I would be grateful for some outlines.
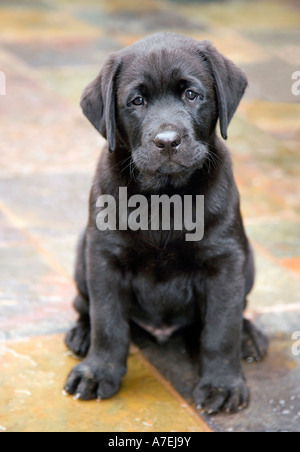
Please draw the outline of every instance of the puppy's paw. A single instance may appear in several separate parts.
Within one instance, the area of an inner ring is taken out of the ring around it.
[[[87,355],[90,345],[90,327],[88,323],[83,321],[78,321],[76,325],[68,332],[65,339],[65,343],[68,348],[76,355],[80,357],[84,357]]]
[[[236,381],[232,381],[231,384],[225,385],[220,383],[220,385],[211,385],[200,382],[194,392],[194,400],[198,409],[204,409],[210,415],[216,414],[220,412],[224,412],[228,414],[236,413],[238,411],[247,407],[250,399],[250,391],[243,379],[239,377]]]
[[[119,370],[111,371],[112,366],[108,364],[105,365],[96,359],[87,358],[72,369],[67,379],[64,389],[66,392],[72,395],[77,399],[83,400],[104,399],[110,398],[117,393],[120,387],[122,375],[126,372]]]
[[[258,361],[262,360],[266,355],[268,350],[269,343],[268,339],[253,323],[246,319],[244,319],[243,329],[242,344],[242,358],[249,362]]]

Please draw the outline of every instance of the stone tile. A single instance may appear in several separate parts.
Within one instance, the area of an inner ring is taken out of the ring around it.
[[[300,62],[300,31],[295,29],[293,30],[285,29],[273,31],[267,30],[255,30],[255,31],[246,33],[246,36],[250,39],[255,42],[267,52],[271,55],[276,56],[283,60],[287,62],[294,67],[299,66]]]
[[[285,339],[290,349],[290,355],[293,355],[293,345],[297,346],[296,339],[292,337],[299,331],[300,313],[300,303],[296,305],[267,307],[268,308],[259,308],[256,312],[247,313],[247,315],[253,318],[258,327],[266,333],[269,338],[280,338]],[[296,356],[300,356],[300,346],[298,355],[298,348]],[[300,338],[300,331],[298,337]]]
[[[287,4],[290,6],[295,10],[300,11],[300,5],[298,1],[299,0],[287,0]]]
[[[21,243],[25,241],[24,235],[17,229],[14,227],[12,225],[5,215],[0,211],[0,247],[6,247],[13,243]]]
[[[4,52],[0,52],[0,68],[5,70],[7,77],[7,96],[1,96],[0,105],[1,124],[0,139],[1,148],[0,159],[0,177],[7,177],[11,174],[26,174],[34,172],[62,172],[62,170],[79,171],[85,170],[92,175],[95,169],[97,159],[104,141],[83,116],[79,104],[80,96],[88,77],[95,77],[99,71],[98,67],[90,71],[82,82],[77,81],[78,91],[74,94],[76,106],[71,105],[60,96],[56,85],[50,86],[43,77],[16,58]],[[64,86],[68,85],[67,79]],[[71,79],[77,80],[75,76]]]
[[[245,364],[244,369],[251,391],[252,397],[249,409],[232,416],[226,416],[222,415],[215,419],[216,426],[227,432],[299,432],[300,406],[300,388],[299,384],[300,364],[300,360],[299,356],[293,356],[291,352],[292,343],[289,336],[277,335],[272,338],[268,357],[263,362],[252,364]]]
[[[148,4],[133,2],[134,6],[131,9],[130,4],[116,6],[115,2],[110,2],[111,7],[106,3],[104,6],[102,3],[100,8],[90,9],[83,8],[76,13],[76,17],[82,21],[85,21],[92,25],[108,31],[112,35],[116,32],[121,32],[128,34],[152,33],[165,30],[176,31],[184,31],[201,29],[205,28],[205,24],[203,20],[194,21],[192,16],[184,16],[176,12],[176,10],[171,10],[165,2]]]
[[[219,2],[185,3],[182,9],[185,13],[190,15],[195,19],[205,17],[213,23],[221,27],[229,27],[243,31],[275,30],[280,29],[293,29],[298,30],[300,17],[298,11],[287,6],[285,2],[268,0],[254,0],[250,2],[246,0],[234,1],[236,0],[228,0],[224,6]]]
[[[254,241],[266,249],[274,256],[280,259],[286,259],[300,256],[300,222],[276,219],[271,219],[267,220],[257,220],[256,224],[247,224],[247,231]]]
[[[128,373],[123,381],[121,390],[112,400],[85,402],[76,401],[71,397],[63,397],[62,388],[66,378],[71,369],[77,362],[69,356],[63,344],[63,337],[54,335],[15,342],[7,342],[4,356],[0,357],[2,370],[0,380],[0,392],[1,406],[0,410],[1,430],[9,432],[169,432],[204,432],[207,427],[188,409],[186,404],[180,399],[174,397],[168,390],[143,363],[136,353],[132,353],[129,358]]]
[[[274,50],[274,54],[279,58],[284,61],[285,61],[296,70],[299,68],[300,64],[300,45],[297,45],[297,40],[296,43],[288,46],[285,48],[281,48]]]
[[[261,250],[256,248],[255,242],[251,241],[254,245],[256,266],[256,281],[254,289],[248,298],[249,298],[249,309],[252,311],[258,310],[262,308],[279,306],[283,308],[286,305],[291,305],[300,306],[300,279],[297,275],[282,267],[279,262],[274,261],[262,254]]]
[[[292,217],[295,213],[294,207],[296,203],[294,196],[292,196],[290,205],[287,205],[286,201],[280,188],[280,195],[270,189],[272,185],[272,180],[265,175],[257,171],[257,165],[249,163],[240,163],[235,165],[235,171],[241,198],[241,208],[244,218],[254,221],[259,216],[265,217],[282,215],[283,213]]]
[[[234,163],[235,175],[238,181],[240,190],[242,195],[243,204],[249,217],[255,216],[255,212],[259,215],[280,215],[286,217],[294,217],[299,214],[299,201],[300,189],[299,180],[300,174],[298,160],[300,162],[298,153],[291,147],[259,129],[241,117],[239,113],[232,122],[229,129],[229,135],[228,146],[232,153]]]
[[[230,28],[222,27],[212,26],[207,30],[199,30],[195,33],[189,31],[186,33],[195,39],[200,40],[210,40],[218,50],[238,65],[245,65],[267,60],[269,57],[268,53],[261,47],[237,31]]]
[[[134,12],[143,13],[157,11],[164,8],[166,3],[164,0],[159,2],[154,2],[151,0],[146,0],[143,2],[139,2],[139,0],[127,0],[125,8],[123,0],[116,0],[112,1],[108,0],[103,0],[101,3],[101,8],[105,11],[111,13],[117,13],[120,11],[126,10],[130,13],[136,13]],[[96,1],[97,7],[99,2]]]
[[[47,112],[56,109],[56,115],[58,118],[60,112],[70,113],[72,111],[64,100],[55,95],[55,93],[45,86],[37,71],[35,71],[15,56],[0,48],[0,65],[1,69],[6,75],[7,83],[6,96],[1,97],[0,108],[1,120],[7,120],[14,122],[18,120],[22,121],[25,125],[31,120],[42,122],[40,117],[42,113],[46,118],[44,121],[47,122]],[[4,135],[2,130],[2,137]]]
[[[23,7],[10,9],[8,8],[1,10],[2,27],[1,34],[1,39],[7,42],[20,41],[25,42],[28,40],[42,40],[52,38],[81,36],[83,35],[86,37],[99,36],[99,29],[75,19],[72,15],[68,14],[67,9],[62,8],[58,9],[44,10],[39,8],[35,9],[26,8],[24,4]]]
[[[5,135],[0,132],[0,141],[3,151],[0,155],[0,176],[4,179],[18,175],[25,177],[35,173],[55,173],[70,172],[74,174],[74,185],[76,185],[76,173],[86,172],[86,178],[91,182],[104,141],[97,132],[93,130],[84,117],[79,115],[62,119],[58,118],[59,113],[49,109],[43,116],[42,112],[38,120],[31,119],[27,121],[13,122],[5,118],[1,125],[6,127]],[[79,180],[83,177],[78,175]]]
[[[286,48],[290,45],[295,45],[298,41],[299,43],[300,33],[299,29],[286,29],[282,28],[277,30],[270,30],[264,29],[251,32],[252,31],[245,32],[245,35],[250,39],[256,42],[261,46],[273,50],[278,48]]]
[[[129,46],[133,44],[144,37],[144,34],[140,33],[133,33],[129,35],[125,32],[117,31],[115,31],[114,35],[115,39],[119,42],[121,47],[125,47]]]
[[[292,75],[297,69],[296,62],[294,65],[288,63],[282,59],[270,56],[269,60],[242,65],[249,79],[249,86],[246,93],[246,99],[259,99],[273,102],[290,103],[298,103],[299,101],[298,97],[293,95],[292,90]]]
[[[97,64],[92,66],[86,65],[78,67],[74,70],[74,67],[65,67],[40,68],[39,73],[40,77],[48,84],[53,92],[62,97],[72,102],[74,106],[73,111],[73,116],[79,113],[79,100],[83,91],[84,87],[88,85],[97,75],[99,73],[107,55],[103,55],[97,59]],[[87,135],[88,127],[90,132],[92,131],[87,122],[81,116],[80,121],[82,129],[86,130],[85,135]],[[79,127],[79,117],[76,121]],[[91,142],[90,146],[91,150],[93,146]]]
[[[58,231],[53,228],[52,229],[44,228],[36,228],[30,229],[30,232],[37,242],[40,243],[43,249],[48,255],[52,256],[54,260],[56,260],[68,275],[72,278],[74,273],[76,253],[77,244],[81,230],[86,226],[83,222],[81,226],[76,231],[74,227],[74,232],[69,230],[62,230]]]
[[[36,191],[34,183],[29,190],[22,188],[23,194],[20,200],[17,188],[15,192],[11,189],[10,198],[5,205],[0,201],[0,208],[4,209],[10,219],[18,227],[13,227],[7,218],[0,214],[1,231],[0,236],[0,247],[6,248],[11,244],[26,244],[28,239],[32,241],[37,248],[59,264],[58,269],[72,278],[74,267],[77,242],[80,233],[86,225],[88,213],[88,197],[90,185],[89,178],[86,178],[86,190],[82,190],[81,195],[76,192],[63,193],[61,183],[66,187],[65,182],[57,183],[58,178],[53,179],[53,191],[47,196],[44,188],[49,187],[48,182]],[[76,188],[79,189],[79,178],[77,174]],[[34,205],[32,192],[30,190],[35,192]],[[30,176],[30,182],[34,179]],[[19,214],[13,214],[17,210]],[[9,186],[4,182],[4,186]]]
[[[259,159],[255,162],[248,160],[240,160],[234,157],[234,170],[241,197],[241,206],[243,214],[247,221],[255,222],[256,217],[278,217],[289,219],[295,219],[299,213],[299,206],[297,202],[298,194],[297,176],[289,177],[284,169],[279,166],[259,163]]]
[[[300,274],[300,257],[293,257],[295,258],[281,259],[281,261],[280,261],[282,265],[291,270]]]
[[[11,212],[16,212],[16,216],[27,229],[41,228],[48,229],[57,234],[79,231],[86,224],[88,212],[88,202],[91,180],[89,175],[74,173],[72,174],[44,174],[40,175],[36,174],[14,178],[0,179],[0,198]]]
[[[251,390],[251,403],[249,408],[234,415],[220,415],[213,417],[208,417],[200,412],[202,417],[215,432],[256,432],[279,431],[299,431],[300,395],[299,375],[300,371],[300,357],[292,355],[292,347],[294,343],[291,339],[291,333],[283,334],[277,332],[270,334],[268,328],[265,328],[270,338],[270,347],[268,357],[258,363],[243,363],[243,369],[249,386]],[[197,382],[198,365],[197,350],[198,338],[189,331],[181,334],[177,333],[169,343],[163,346],[156,344],[149,336],[140,329],[135,329],[134,340],[148,360],[157,367],[163,375],[189,403],[193,403],[191,395]],[[255,323],[265,325],[273,324],[273,314],[268,314],[256,318]],[[299,326],[300,316],[299,312],[295,312],[293,316],[294,324],[297,319]],[[293,324],[288,321],[288,327],[293,328]],[[178,372],[178,363],[180,367],[180,372]]]
[[[0,331],[9,337],[28,336],[39,334],[44,334],[65,330],[74,318],[74,314],[71,309],[71,304],[75,291],[71,281],[57,272],[37,250],[32,244],[28,243],[12,244],[5,248],[0,247],[0,261],[6,263],[1,267],[0,282],[0,308],[1,312]]]
[[[54,7],[48,2],[46,3],[45,1],[41,0],[1,0],[1,9],[5,9],[6,8],[10,10],[19,9],[23,10],[26,6],[26,9],[41,10],[51,11]]]
[[[239,111],[247,121],[276,138],[285,142],[286,143],[294,142],[299,145],[300,143],[300,128],[299,124],[300,110],[300,103],[283,103],[269,102],[261,100],[257,100],[249,101],[245,100],[240,106]]]
[[[120,45],[112,38],[105,37],[91,40],[85,37],[81,38],[76,37],[72,39],[60,38],[56,38],[45,42],[41,41],[33,41],[22,43],[14,42],[5,44],[4,48],[24,61],[31,66],[36,68],[45,67],[76,67],[84,65],[90,65],[94,64],[100,66],[104,59],[112,52],[120,49]]]
[[[238,112],[230,124],[228,132],[228,140],[227,144],[234,157],[240,157],[243,161],[250,160],[259,164],[260,166],[266,164],[273,165],[277,170],[288,171],[298,175],[298,164],[293,164],[293,162],[298,162],[299,155],[284,142],[280,141],[277,137],[273,136],[258,127],[259,126],[250,122],[245,116],[244,110],[247,110],[247,102],[243,101],[238,110]],[[295,112],[298,107],[295,106]]]

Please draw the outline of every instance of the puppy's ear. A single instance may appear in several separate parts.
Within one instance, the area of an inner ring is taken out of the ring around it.
[[[114,151],[116,148],[116,99],[117,79],[121,66],[121,58],[112,56],[107,62],[98,77],[91,83],[87,86],[83,93],[80,104],[85,115],[102,136],[107,139],[110,151]]]
[[[201,44],[201,54],[208,63],[215,81],[215,85],[218,105],[221,134],[224,139],[227,139],[227,130],[231,120],[232,119],[248,85],[248,82],[246,76],[241,69],[236,66],[229,60],[219,53],[209,41],[203,41]]]

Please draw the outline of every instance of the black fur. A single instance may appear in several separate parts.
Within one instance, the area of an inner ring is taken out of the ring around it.
[[[76,270],[76,280],[79,293],[74,305],[80,316],[78,323],[67,335],[66,342],[69,348],[85,359],[71,371],[65,387],[66,391],[82,399],[109,398],[117,392],[125,373],[130,337],[130,319],[136,322],[163,342],[178,328],[191,324],[198,324],[200,345],[199,368],[199,382],[194,393],[195,403],[211,413],[221,411],[234,412],[248,404],[249,392],[241,368],[241,357],[257,359],[265,355],[268,341],[248,320],[242,320],[247,298],[254,281],[254,267],[252,251],[245,234],[240,212],[239,195],[234,179],[229,152],[216,134],[216,125],[219,118],[222,137],[227,139],[227,129],[247,86],[247,81],[243,72],[223,56],[208,42],[198,42],[186,37],[172,34],[159,34],[147,38],[110,56],[98,78],[84,91],[81,104],[85,115],[108,141],[107,149],[102,153],[91,190],[88,225],[80,241]],[[128,187],[128,197],[139,193],[149,198],[154,194],[205,195],[205,235],[201,242],[186,242],[185,231],[99,231],[96,226],[97,207],[96,202],[99,196],[105,194],[112,195],[118,200],[119,187]],[[172,143],[166,139],[170,136],[178,137]]]

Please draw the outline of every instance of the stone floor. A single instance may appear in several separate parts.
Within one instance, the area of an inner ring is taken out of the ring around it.
[[[0,0],[0,71],[6,75],[6,96],[0,95],[0,263],[0,431],[210,431],[300,431],[300,344],[296,342],[300,335],[300,198],[300,97],[292,93],[292,74],[300,68],[300,4],[298,0],[143,0]],[[248,233],[254,245],[258,270],[256,287],[250,298],[248,313],[271,337],[270,354],[264,362],[243,365],[252,391],[252,404],[248,410],[233,416],[218,416],[211,419],[196,414],[190,397],[195,378],[195,361],[180,334],[166,347],[157,346],[145,333],[137,331],[129,362],[129,371],[119,395],[112,401],[83,403],[61,394],[64,379],[74,360],[67,352],[62,341],[63,334],[75,318],[71,306],[74,289],[72,278],[75,245],[78,234],[86,222],[89,186],[103,141],[82,116],[78,104],[82,88],[97,74],[107,54],[161,29],[188,34],[196,39],[211,39],[219,49],[246,71],[251,85],[230,128],[229,141],[242,200],[243,213]]]

